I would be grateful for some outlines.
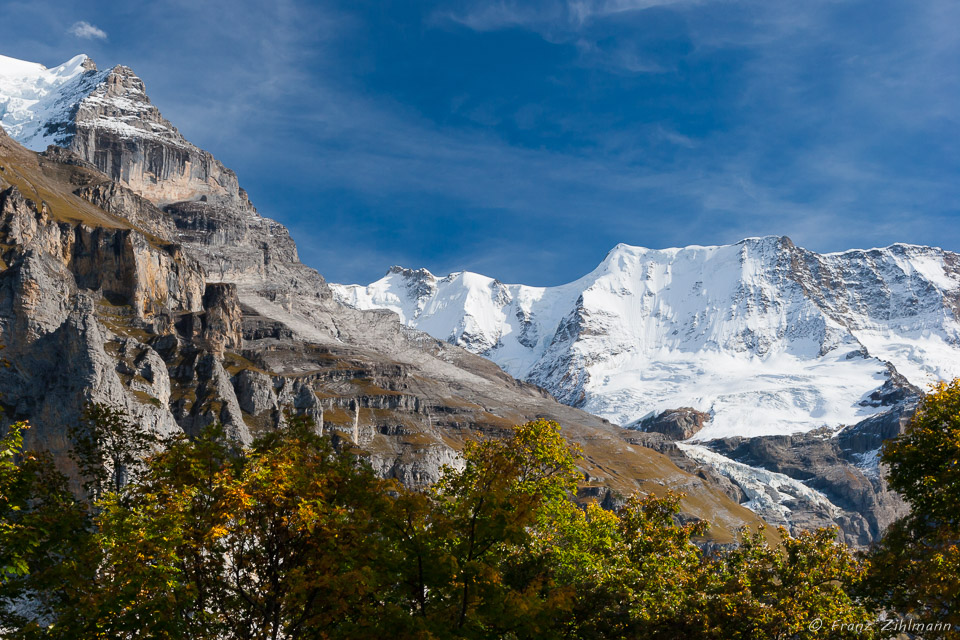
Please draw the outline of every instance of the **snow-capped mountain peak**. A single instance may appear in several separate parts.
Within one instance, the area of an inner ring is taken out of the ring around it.
[[[42,151],[52,144],[69,149],[90,162],[110,177],[161,206],[184,201],[199,201],[235,205],[251,214],[255,212],[233,173],[209,154],[189,142],[160,112],[147,95],[144,83],[129,67],[119,65],[101,72],[87,55],[81,54],[50,70],[40,64],[0,56],[0,124],[11,137],[32,150]]]
[[[385,308],[395,311],[403,322],[492,359],[513,376],[540,384],[562,400],[627,426],[672,407],[691,407],[713,416],[695,439],[796,432],[852,424],[883,410],[867,399],[898,371],[917,386],[960,373],[960,256],[934,248],[905,245],[820,255],[795,246],[787,237],[748,238],[733,245],[653,249],[621,244],[612,249],[594,271],[573,282],[549,288],[507,284],[466,271],[438,279],[428,272],[396,268],[370,286],[332,285],[340,301],[361,308]]]
[[[0,56],[0,125],[13,137],[30,149],[42,150],[51,144],[63,145],[71,134],[72,120],[79,104],[109,72],[100,72],[88,55],[80,54],[59,65],[49,69],[41,64]]]

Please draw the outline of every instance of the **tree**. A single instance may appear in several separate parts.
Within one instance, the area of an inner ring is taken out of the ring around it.
[[[69,430],[73,443],[71,454],[84,479],[83,487],[92,503],[98,502],[109,490],[119,495],[123,487],[130,482],[135,471],[140,468],[144,457],[158,445],[158,438],[148,429],[131,420],[123,410],[100,403],[90,403],[84,407],[80,425]]]
[[[631,496],[618,512],[606,511],[594,503],[583,509],[571,504],[542,531],[539,550],[556,569],[556,582],[570,594],[568,603],[558,613],[560,638],[674,638],[689,632],[688,622],[700,614],[690,608],[701,585],[702,553],[692,539],[705,533],[708,525],[701,521],[682,523],[679,519],[681,494],[668,492],[664,495]]]
[[[70,590],[69,580],[75,577],[82,581],[87,574],[82,560],[89,548],[90,537],[85,506],[76,500],[69,489],[67,478],[59,472],[48,454],[24,451],[22,447],[22,431],[29,427],[24,423],[14,423],[0,441],[0,629],[17,630],[26,638],[38,634],[42,624],[53,617]]]
[[[885,445],[882,459],[889,467],[889,484],[910,503],[910,513],[892,525],[881,542],[868,556],[873,566],[866,592],[878,606],[891,609],[915,625],[921,625],[924,637],[960,638],[960,581],[960,379],[936,384],[921,402],[903,434]]]
[[[853,595],[865,575],[866,565],[858,560],[850,549],[836,540],[836,529],[820,529],[791,536],[782,526],[779,530],[780,545],[771,545],[762,528],[756,532],[744,531],[739,545],[718,554],[704,563],[704,571],[708,579],[703,598],[696,602],[696,608],[704,613],[708,623],[704,636],[718,639],[791,638],[801,639],[832,638],[866,639],[879,637],[876,614]]]
[[[464,467],[460,470],[447,468],[432,492],[437,504],[430,534],[439,537],[450,568],[447,582],[430,589],[431,610],[442,628],[455,630],[459,637],[503,637],[507,635],[534,637],[554,618],[551,608],[550,572],[530,554],[538,530],[560,509],[571,501],[581,476],[575,467],[581,452],[562,437],[558,423],[541,419],[516,427],[507,438],[469,442],[463,452]]]
[[[17,463],[17,457],[22,454],[22,432],[26,427],[26,423],[15,423],[9,428],[7,433],[0,441],[0,581],[28,573],[25,546],[30,546],[25,533],[26,526],[21,522],[21,514],[28,496],[24,495],[23,471]]]
[[[543,553],[552,556],[559,585],[575,587],[568,607],[555,612],[563,624],[557,628],[557,638],[688,639],[873,638],[875,616],[850,594],[865,570],[848,548],[836,541],[836,531],[824,530],[791,536],[781,528],[779,544],[772,544],[763,530],[755,532],[744,531],[738,545],[708,553],[697,543],[708,530],[705,521],[682,522],[679,516],[682,495],[668,492],[661,496],[632,496],[619,512],[608,512],[593,504],[555,521],[555,529],[544,538]],[[821,633],[813,621],[819,620],[827,626]]]
[[[153,459],[137,485],[130,487],[123,501],[108,493],[98,520],[105,557],[97,600],[98,617],[90,623],[90,631],[117,638],[155,637],[228,638],[334,638],[340,628],[363,629],[376,620],[377,594],[387,588],[378,581],[383,549],[377,515],[386,509],[391,483],[376,478],[369,466],[347,453],[336,453],[329,440],[315,435],[310,422],[298,418],[285,429],[256,440],[249,452],[236,451],[225,440],[221,429],[210,428],[193,441],[178,437]]]

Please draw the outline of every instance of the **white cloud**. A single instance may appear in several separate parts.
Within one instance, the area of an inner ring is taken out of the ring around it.
[[[541,2],[533,2],[514,0],[498,0],[494,2],[483,2],[463,13],[447,12],[434,15],[434,19],[446,19],[480,32],[519,27],[528,28],[546,35],[579,31],[591,20],[666,6],[694,4],[700,0],[568,0]]]
[[[669,70],[648,56],[638,51],[631,41],[610,41],[601,23],[605,21],[622,19],[629,14],[657,7],[686,7],[698,4],[706,0],[488,0],[475,3],[462,12],[436,12],[429,18],[432,24],[454,23],[478,32],[488,32],[509,29],[524,29],[538,34],[546,41],[555,44],[575,44],[580,56],[580,63],[586,66],[602,67],[617,73],[633,75],[639,74],[662,73]]]
[[[476,31],[484,32],[517,27],[541,27],[545,24],[549,24],[565,20],[565,16],[560,6],[547,6],[543,7],[514,2],[507,0],[496,2],[483,3],[464,13],[447,12],[435,15],[435,19],[447,19]]]
[[[600,17],[645,10],[650,8],[682,4],[692,4],[691,0],[570,0],[567,4],[567,8],[571,21],[581,25],[594,17]]]
[[[89,39],[107,39],[107,33],[101,29],[85,21],[79,21],[70,26],[69,33],[70,33],[80,38]]]

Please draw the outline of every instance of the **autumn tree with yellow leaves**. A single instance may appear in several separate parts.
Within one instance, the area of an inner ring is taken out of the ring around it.
[[[0,445],[0,541],[12,545],[0,551],[4,572],[0,577],[0,625],[10,638],[330,639],[341,638],[537,638],[638,639],[869,638],[879,634],[868,624],[877,618],[857,595],[867,567],[827,531],[791,536],[781,529],[779,545],[763,532],[744,532],[740,545],[711,550],[702,544],[708,523],[680,519],[680,494],[633,496],[616,512],[576,501],[580,451],[565,440],[558,424],[541,419],[514,428],[502,438],[481,439],[465,446],[460,467],[446,467],[435,486],[418,492],[377,476],[362,456],[317,435],[308,419],[295,418],[287,427],[261,436],[247,449],[237,447],[214,425],[192,439],[181,435],[162,444],[126,483],[111,475],[96,503],[74,498],[47,459],[31,464],[13,430]],[[53,529],[47,527],[57,510],[75,514]],[[130,425],[111,413],[112,427]],[[814,620],[834,625],[821,630]]]
[[[892,525],[881,542],[868,556],[873,567],[866,591],[877,607],[883,608],[919,627],[924,638],[960,638],[960,379],[935,385],[920,403],[904,434],[885,444],[882,461],[889,466],[889,484],[904,497],[911,507],[909,514]]]

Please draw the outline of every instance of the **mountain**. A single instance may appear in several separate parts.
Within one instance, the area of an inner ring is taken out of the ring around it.
[[[863,543],[875,537],[903,507],[887,489],[876,460],[881,442],[898,434],[921,391],[929,382],[960,375],[960,256],[942,249],[899,244],[884,248],[821,255],[796,246],[786,237],[749,238],[734,245],[655,250],[618,244],[594,271],[571,283],[553,287],[510,285],[467,271],[438,278],[427,271],[395,267],[371,285],[330,285],[338,299],[359,309],[387,309],[397,314],[401,322],[491,359],[512,375],[545,388],[558,399],[632,429],[662,434],[637,436],[639,441],[710,467],[735,483],[743,493],[737,497],[770,520],[795,525],[817,521],[835,521]]]
[[[593,272],[569,284],[548,288],[510,285],[468,271],[437,278],[425,270],[391,269],[384,278],[367,286],[332,286],[337,298],[357,308],[394,310],[403,323],[489,358],[515,377],[539,384],[565,402],[625,426],[638,426],[644,419],[669,409],[688,406],[711,415],[693,439],[706,440],[735,436],[789,434],[819,428],[853,424],[885,410],[870,396],[899,374],[913,385],[924,386],[935,380],[960,375],[960,256],[939,249],[906,245],[821,255],[797,247],[786,237],[749,238],[735,245],[658,250],[618,245]]]
[[[74,131],[74,121],[81,101],[89,96],[95,87],[102,83],[105,74],[97,71],[95,66],[86,55],[81,54],[54,68],[48,69],[42,65],[0,56],[0,126],[30,149],[39,151],[51,144],[61,144],[67,141]]]
[[[240,443],[285,423],[287,410],[308,415],[342,447],[359,447],[379,473],[418,487],[436,480],[443,464],[458,464],[457,451],[465,442],[540,416],[560,421],[568,438],[583,447],[584,497],[615,504],[625,492],[686,491],[685,513],[713,521],[712,539],[728,543],[739,526],[761,520],[730,495],[736,491],[724,477],[676,465],[672,457],[633,440],[634,434],[593,415],[559,403],[538,386],[518,381],[487,360],[399,323],[389,311],[355,309],[337,302],[322,275],[299,262],[295,245],[284,226],[259,214],[229,168],[187,141],[152,105],[141,80],[126,66],[100,71],[88,58],[80,56],[54,69],[0,58],[0,120],[13,137],[0,133],[0,342],[8,367],[0,367],[0,400],[6,420],[29,419],[31,444],[49,450],[69,470],[67,428],[76,423],[83,404],[94,400],[118,406],[159,433],[192,432],[217,421]]]

